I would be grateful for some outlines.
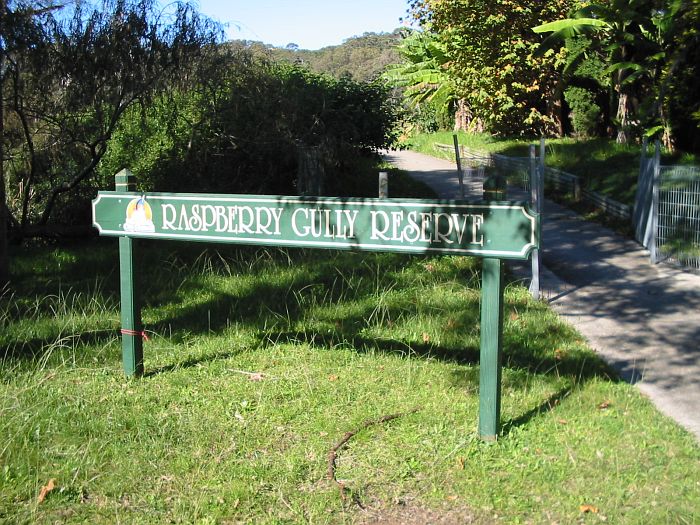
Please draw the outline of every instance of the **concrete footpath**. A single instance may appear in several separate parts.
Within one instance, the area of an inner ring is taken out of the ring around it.
[[[628,381],[637,385],[640,390],[650,398],[660,411],[672,418],[691,432],[700,440],[700,275],[683,272],[663,264],[651,266],[647,252],[640,245],[597,224],[586,221],[570,210],[545,198],[543,220],[541,289],[544,297],[560,316],[575,326],[588,340],[592,347]],[[441,198],[458,198],[460,193],[455,163],[408,151],[386,152],[385,159],[432,187]],[[481,198],[481,180],[468,181],[466,198]],[[515,265],[516,273],[529,282],[529,263]],[[523,193],[512,196],[516,201],[525,198]]]

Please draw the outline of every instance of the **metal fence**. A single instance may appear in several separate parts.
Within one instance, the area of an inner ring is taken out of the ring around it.
[[[630,220],[632,215],[631,207],[596,192],[582,188],[581,178],[578,176],[555,168],[544,166],[544,179],[546,187],[553,192],[570,194],[575,201],[582,200],[607,214],[623,220]],[[513,157],[500,154],[485,154],[473,151],[460,145],[461,165],[479,165],[483,175],[483,165],[497,170],[498,174],[507,178],[509,184],[520,186],[526,191],[530,191],[530,157]],[[446,145],[436,145],[437,148],[446,152],[453,147]],[[537,162],[538,170],[541,164]]]
[[[530,191],[530,162],[528,157],[512,157],[499,154],[491,154],[492,164],[499,174],[507,179],[508,184],[521,187],[527,191]]]
[[[582,187],[580,177],[551,167],[544,166],[544,179],[546,187],[556,192],[569,194],[576,200],[582,200],[617,218],[631,221],[635,227],[637,240],[650,250],[652,263],[665,261],[690,269],[700,270],[700,167],[690,166],[661,166],[659,148],[654,156],[648,158],[646,140],[642,148],[636,198],[634,208]],[[476,175],[476,169],[482,176],[485,169],[494,170],[500,175],[506,177],[509,183],[530,191],[530,180],[531,160],[527,157],[511,157],[499,154],[486,154],[458,146],[462,165],[467,167],[467,173]],[[438,149],[454,152],[453,146],[437,144]],[[538,161],[537,168],[542,167]]]
[[[656,229],[656,261],[666,261],[697,270],[700,269],[700,168],[687,166],[660,166],[659,170],[658,191],[658,213]]]

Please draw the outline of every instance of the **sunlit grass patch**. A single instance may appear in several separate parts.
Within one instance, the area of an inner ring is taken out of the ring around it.
[[[145,343],[145,378],[125,380],[121,368],[115,243],[100,242],[55,251],[55,260],[27,251],[16,254],[14,290],[1,298],[2,356],[0,363],[0,522],[136,523],[336,523],[359,522],[374,512],[414,508],[467,511],[480,521],[529,522],[693,523],[697,518],[699,448],[692,438],[658,413],[634,388],[617,380],[577,334],[542,303],[532,301],[525,288],[507,284],[504,324],[502,435],[496,444],[484,444],[476,435],[478,415],[480,260],[469,258],[215,247],[169,243],[140,243],[141,289],[149,341]],[[339,452],[335,474],[353,496],[344,501],[327,476],[328,451],[349,431],[359,430]],[[389,414],[403,414],[397,419],[363,428],[364,422]],[[39,503],[39,496],[52,478],[55,485]],[[596,513],[580,511],[582,504],[596,508]]]

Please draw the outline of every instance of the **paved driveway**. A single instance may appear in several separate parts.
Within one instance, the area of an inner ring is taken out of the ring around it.
[[[651,266],[647,252],[640,245],[597,224],[584,221],[573,212],[549,200],[545,200],[543,218],[542,260],[545,267],[541,280],[543,296],[561,317],[573,324],[589,341],[592,347],[627,380],[637,385],[642,392],[648,395],[661,412],[674,419],[700,439],[700,275],[683,272],[664,265]],[[385,159],[429,185],[443,198],[459,198],[459,186],[454,163],[407,151],[385,153]],[[470,198],[481,198],[481,181],[473,180],[467,186]],[[529,265],[520,264],[513,269],[526,280]],[[516,194],[515,199],[526,198]]]

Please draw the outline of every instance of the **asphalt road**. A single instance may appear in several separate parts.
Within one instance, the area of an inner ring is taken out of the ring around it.
[[[665,265],[650,265],[648,253],[640,245],[597,224],[586,221],[570,210],[545,198],[543,215],[541,288],[543,296],[560,316],[575,326],[599,354],[618,371],[622,378],[634,384],[666,415],[672,418],[700,439],[700,275],[684,272]],[[459,198],[460,192],[455,163],[408,151],[386,152],[384,158],[432,187],[441,198]],[[467,198],[481,198],[481,180],[473,179],[465,184]],[[529,265],[519,264],[513,269],[529,284]],[[516,193],[511,197],[521,201],[526,195]]]

